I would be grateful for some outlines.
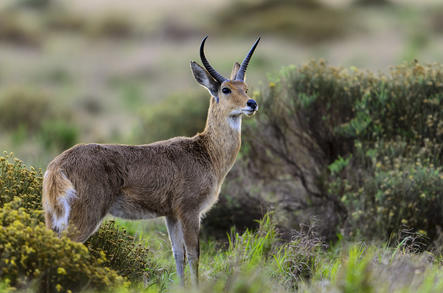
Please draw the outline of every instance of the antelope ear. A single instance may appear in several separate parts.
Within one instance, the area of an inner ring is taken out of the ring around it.
[[[208,73],[206,69],[205,69],[195,62],[191,60],[191,68],[195,79],[199,84],[207,89],[210,93],[213,96],[218,100],[218,92],[221,84],[217,81]]]
[[[239,70],[240,66],[241,65],[237,62],[235,62],[230,76],[230,80],[235,80],[235,78]]]

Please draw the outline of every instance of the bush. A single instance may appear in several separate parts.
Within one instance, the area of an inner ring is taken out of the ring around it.
[[[272,78],[268,88],[262,90],[257,96],[261,111],[251,123],[245,123],[243,158],[257,186],[262,187],[257,195],[273,206],[282,223],[289,223],[289,228],[314,218],[323,237],[333,239],[340,224],[347,223],[355,235],[359,226],[360,232],[370,237],[388,237],[390,233],[403,229],[402,224],[425,232],[433,239],[436,228],[442,221],[440,216],[443,209],[441,195],[442,177],[438,166],[442,166],[443,116],[441,105],[443,94],[443,73],[441,64],[425,65],[415,62],[394,67],[389,74],[376,75],[353,68],[347,69],[327,66],[323,61],[313,61],[303,66],[286,68]],[[357,222],[356,213],[368,215]],[[383,168],[375,168],[378,161]],[[382,194],[390,193],[389,200]],[[376,222],[370,216],[376,216]]]
[[[352,21],[352,14],[343,9],[337,9],[317,1],[312,0],[308,1],[304,0],[293,1],[283,0],[271,1],[267,0],[257,1],[251,1],[246,0],[233,2],[225,9],[220,11],[216,16],[216,29],[225,32],[229,32],[246,33],[255,35],[257,32],[266,33],[273,35],[279,34],[285,37],[296,38],[300,39],[304,42],[318,42],[337,38],[345,35],[350,32],[349,25]]]
[[[128,37],[135,33],[135,28],[131,18],[129,15],[123,14],[116,12],[105,14],[100,18],[93,22],[90,22],[86,28],[87,32],[92,36],[97,37],[110,37],[117,38]]]
[[[20,45],[32,46],[36,46],[40,45],[43,37],[42,33],[38,26],[31,23],[18,13],[13,12],[9,11],[0,11],[0,41],[12,43]]]
[[[32,167],[28,169],[24,166],[23,162],[16,158],[12,159],[13,154],[8,154],[4,152],[3,156],[0,156],[0,207],[3,207],[6,203],[11,202],[14,198],[19,196],[21,200],[20,202],[22,208],[29,212],[41,209],[41,185],[42,179],[40,170],[36,170]]]
[[[135,139],[137,142],[144,143],[167,139],[177,136],[192,136],[204,129],[207,114],[207,110],[209,106],[209,96],[202,91],[196,94],[192,92],[185,94],[179,94],[171,96],[165,100],[152,107],[141,110],[141,123],[140,128],[136,130]]]
[[[348,224],[354,234],[359,233],[365,236],[370,236],[382,239],[389,239],[401,231],[402,227],[408,227],[432,239],[437,237],[437,228],[443,221],[443,202],[442,185],[443,177],[441,173],[441,167],[436,167],[430,160],[435,158],[419,158],[419,151],[415,157],[397,156],[392,153],[373,160],[374,168],[367,168],[364,176],[348,175],[346,180],[338,180],[347,186],[342,198],[350,214]],[[405,143],[391,142],[383,145],[378,145],[377,151],[387,154],[386,150],[397,151],[401,148],[408,149]],[[354,172],[351,166],[349,172]]]
[[[33,8],[42,9],[48,8],[52,3],[54,1],[50,0],[19,0],[15,2],[18,4],[16,5],[21,5],[21,6]]]
[[[117,271],[118,274],[127,278],[131,281],[151,281],[156,278],[160,268],[151,260],[155,257],[148,248],[140,241],[126,232],[123,228],[117,226],[114,221],[106,221],[100,228],[85,244],[93,256],[99,257],[103,254],[107,257],[103,264],[107,267],[112,268]]]
[[[40,132],[40,137],[43,145],[46,149],[53,148],[58,151],[62,151],[67,149],[73,146],[77,141],[78,135],[78,131],[76,127],[68,123],[63,120],[47,120],[43,122]]]
[[[55,116],[55,110],[51,102],[51,97],[44,92],[32,89],[18,88],[13,88],[6,90],[0,94],[0,127],[6,130],[12,130],[16,129],[21,125],[25,127],[26,129],[31,131],[39,129],[44,120]]]

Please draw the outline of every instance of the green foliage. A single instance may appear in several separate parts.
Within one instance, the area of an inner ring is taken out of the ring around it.
[[[400,142],[391,142],[377,145],[378,152],[382,154],[390,153],[390,155],[379,156],[373,159],[373,167],[365,169],[370,172],[361,177],[350,174],[349,180],[338,180],[340,184],[345,184],[345,191],[342,200],[351,213],[349,223],[352,227],[351,231],[359,231],[360,234],[377,236],[386,239],[399,232],[402,226],[411,228],[432,239],[437,236],[437,227],[443,220],[443,195],[441,191],[443,177],[441,173],[441,167],[435,167],[432,160],[431,154],[423,155],[426,150],[422,150],[421,154],[414,157],[394,154],[402,149],[404,154],[412,152],[411,148]],[[432,149],[429,145],[428,153]]]
[[[25,88],[11,88],[3,91],[0,95],[0,128],[12,133],[13,142],[17,145],[23,144],[36,136],[46,150],[50,149],[61,151],[72,146],[77,142],[78,136],[78,132],[72,121],[71,117],[65,109],[57,109],[55,105],[51,101],[52,97],[45,92],[33,89]]]
[[[343,170],[349,163],[349,162],[352,157],[352,154],[351,156],[346,159],[345,159],[340,156],[339,155],[338,159],[328,166],[329,171],[333,174],[336,174]]]
[[[133,236],[127,233],[125,229],[117,226],[114,221],[106,221],[100,228],[97,233],[92,236],[85,244],[88,248],[91,254],[96,257],[100,257],[101,254],[106,255],[106,259],[103,264],[107,267],[113,268],[120,275],[126,277],[131,281],[139,281],[143,280],[152,283],[158,278],[158,274],[160,269],[156,263],[151,260],[155,257],[150,250],[146,247],[144,243],[138,240]]]
[[[27,7],[42,9],[47,8],[51,5],[53,1],[51,0],[17,0],[17,5],[19,5]]]
[[[77,128],[73,125],[68,123],[63,120],[45,120],[41,127],[40,134],[40,138],[45,148],[53,148],[58,151],[62,151],[68,148],[73,146],[77,142],[78,136],[78,132]]]
[[[192,136],[204,129],[207,113],[209,96],[203,92],[196,94],[191,92],[187,94],[177,94],[170,97],[156,105],[142,110],[141,115],[141,123],[140,128],[135,135],[138,142],[145,143],[167,139],[177,136]]]
[[[354,246],[349,249],[349,254],[345,263],[338,275],[336,281],[344,293],[359,292],[368,293],[373,292],[373,288],[370,283],[369,279],[370,275],[368,273],[368,266],[373,258],[372,253],[366,252],[364,248],[356,246]]]
[[[36,130],[42,125],[43,121],[49,118],[54,117],[55,111],[51,103],[51,98],[45,93],[34,89],[18,88],[12,88],[2,92],[0,95],[0,127],[5,130],[15,129],[22,125],[29,130]]]
[[[127,37],[133,34],[135,29],[131,18],[124,14],[116,12],[111,13],[107,12],[96,20],[92,22],[90,22],[86,28],[87,33],[94,37],[107,37],[118,38]]]
[[[247,229],[243,234],[235,233],[228,237],[229,244],[229,248],[228,250],[229,256],[240,262],[245,262],[254,265],[261,261],[270,257],[273,250],[274,246],[278,240],[275,225],[271,220],[269,213],[260,221],[260,226],[257,232],[253,232]]]
[[[243,33],[255,34],[257,32],[268,33],[274,35],[279,34],[288,37],[300,38],[305,42],[314,42],[323,41],[336,38],[344,35],[350,30],[348,25],[351,21],[351,13],[347,13],[344,9],[339,10],[327,5],[323,5],[321,1],[307,0],[292,1],[286,0],[268,1],[270,0],[252,1],[244,0],[234,2],[226,9],[220,11],[217,16],[217,25],[216,29],[226,32],[239,31]]]
[[[42,33],[39,27],[34,25],[28,21],[20,14],[13,11],[0,10],[0,41],[13,43],[14,44],[30,46],[37,46],[41,44],[42,38]]]
[[[362,235],[386,240],[403,228],[408,227],[427,235],[431,240],[437,236],[437,225],[442,222],[443,204],[441,189],[443,180],[441,175],[443,132],[443,113],[441,109],[443,93],[443,69],[441,64],[424,65],[414,62],[392,68],[389,74],[374,74],[353,68],[347,69],[328,66],[322,61],[314,61],[299,67],[288,67],[272,78],[268,88],[262,90],[257,98],[262,106],[254,124],[246,124],[244,133],[248,148],[242,158],[260,179],[265,181],[264,187],[280,181],[272,192],[277,195],[293,190],[291,200],[297,214],[307,213],[309,207],[333,207],[332,214],[318,213],[327,234],[336,230],[338,222],[333,217],[341,214],[340,221],[345,224],[350,235]],[[306,191],[307,197],[301,196],[298,187]]]

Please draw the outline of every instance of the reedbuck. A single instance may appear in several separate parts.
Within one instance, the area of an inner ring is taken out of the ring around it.
[[[241,127],[242,115],[251,116],[258,110],[257,102],[247,95],[247,86],[244,80],[247,67],[251,57],[260,39],[256,41],[241,64],[235,62],[230,79],[226,79],[211,66],[205,56],[203,48],[207,37],[201,42],[200,55],[204,68],[192,61],[191,68],[196,81],[208,90],[211,96],[206,125],[204,131],[192,137],[178,137],[145,145],[83,144],[72,147],[58,156],[49,164],[43,180],[43,204],[47,227],[59,233],[65,231],[73,241],[85,242],[98,228],[102,220],[107,214],[126,219],[146,219],[165,216],[178,276],[183,285],[184,275],[185,252],[190,268],[191,278],[194,283],[198,283],[199,238],[200,218],[217,201],[221,186],[225,177],[233,165],[241,145]]]

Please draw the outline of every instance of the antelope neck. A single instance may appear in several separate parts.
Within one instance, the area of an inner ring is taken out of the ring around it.
[[[218,111],[217,106],[213,106],[212,102],[208,112],[205,130],[199,135],[205,138],[206,143],[206,147],[210,156],[216,172],[219,179],[223,179],[234,163],[241,146],[241,137],[240,124],[237,129],[232,126],[236,123],[241,124],[241,116],[233,117],[227,117]],[[235,122],[231,121],[236,118]]]

